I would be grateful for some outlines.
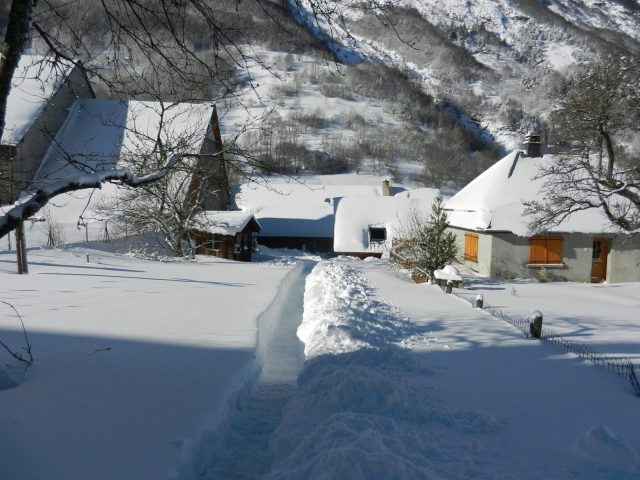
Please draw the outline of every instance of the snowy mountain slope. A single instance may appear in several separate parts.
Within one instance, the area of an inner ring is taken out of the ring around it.
[[[592,60],[596,54],[627,54],[640,52],[640,4],[636,1],[613,0],[598,2],[591,1],[484,0],[474,1],[400,0],[386,17],[394,25],[394,29],[385,28],[379,19],[360,10],[345,10],[347,27],[357,41],[344,41],[368,60],[384,62],[409,71],[413,77],[419,78],[428,93],[452,106],[466,124],[471,118],[476,121],[476,130],[486,129],[509,149],[518,145],[522,133],[534,125],[543,123],[559,95],[567,68],[572,65]],[[335,31],[338,37],[345,32]]]
[[[229,103],[218,107],[223,135],[230,141],[235,138],[254,158],[253,166],[260,165],[279,173],[298,175],[305,173],[335,174],[350,171],[391,177],[397,182],[423,182],[428,170],[434,170],[439,161],[442,174],[432,182],[440,185],[453,180],[459,187],[497,159],[501,153],[490,137],[483,140],[461,127],[453,114],[440,106],[404,73],[376,63],[347,66],[311,55],[255,48],[255,59],[249,60],[246,71],[238,73],[242,82]],[[446,169],[456,161],[467,162],[465,175],[456,170]],[[264,174],[264,169],[250,169],[244,173],[254,181]],[[236,159],[244,169],[247,163],[242,159]]]

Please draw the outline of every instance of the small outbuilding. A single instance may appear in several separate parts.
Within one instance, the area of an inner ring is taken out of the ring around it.
[[[195,254],[210,255],[237,261],[251,261],[251,254],[253,247],[253,234],[261,231],[260,225],[251,212],[237,211],[205,211],[200,214],[198,220],[198,226],[191,231],[191,238],[195,245]]]

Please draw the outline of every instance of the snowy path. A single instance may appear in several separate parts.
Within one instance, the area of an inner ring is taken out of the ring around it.
[[[286,405],[283,416],[270,441],[273,463],[267,479],[342,478],[369,480],[373,478],[462,480],[471,478],[520,479],[630,480],[640,478],[640,434],[635,421],[640,403],[624,381],[541,342],[524,338],[519,331],[433,286],[412,284],[405,276],[397,274],[384,262],[340,258],[319,264],[306,280],[304,321],[297,333],[305,343],[306,363],[298,378],[298,388]]]
[[[271,305],[258,319],[260,331],[259,359],[262,363],[262,370],[255,388],[248,398],[244,400],[230,420],[230,424],[226,437],[220,441],[221,448],[214,455],[204,477],[209,480],[220,479],[258,479],[267,474],[271,466],[272,456],[269,450],[269,441],[273,432],[281,421],[282,410],[288,399],[296,390],[296,379],[304,360],[303,345],[296,337],[296,330],[302,319],[305,278],[316,263],[310,261],[302,261],[281,283],[278,294]]]

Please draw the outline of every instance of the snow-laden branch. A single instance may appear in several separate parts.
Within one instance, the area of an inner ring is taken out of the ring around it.
[[[13,230],[23,221],[35,214],[48,203],[51,199],[60,194],[90,188],[101,188],[103,183],[111,182],[136,188],[159,180],[165,177],[182,157],[180,154],[172,154],[160,169],[150,174],[143,176],[134,175],[128,168],[120,168],[106,171],[80,175],[54,181],[44,186],[20,201],[6,212],[5,216],[0,218],[0,238]]]

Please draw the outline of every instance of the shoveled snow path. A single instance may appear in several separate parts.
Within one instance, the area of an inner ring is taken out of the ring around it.
[[[304,360],[303,345],[296,337],[296,330],[302,319],[305,277],[316,263],[308,260],[301,262],[283,281],[273,302],[258,320],[261,341],[258,350],[258,356],[262,356],[262,370],[257,380],[256,385],[247,398],[239,400],[238,406],[231,419],[226,436],[220,442],[221,448],[216,450],[204,477],[209,480],[218,479],[258,479],[267,474],[271,466],[272,458],[268,446],[271,435],[280,422],[283,408],[289,398],[296,390],[296,378]]]
[[[273,462],[267,478],[282,480],[312,478],[368,480],[372,478],[464,480],[474,478],[629,480],[640,477],[640,435],[636,421],[639,401],[623,380],[538,341],[524,338],[519,331],[431,285],[413,285],[405,275],[396,274],[385,262],[339,258],[319,264],[307,278],[303,323],[297,333],[304,342],[307,360],[298,378],[298,389],[286,404],[281,421],[270,440]]]

